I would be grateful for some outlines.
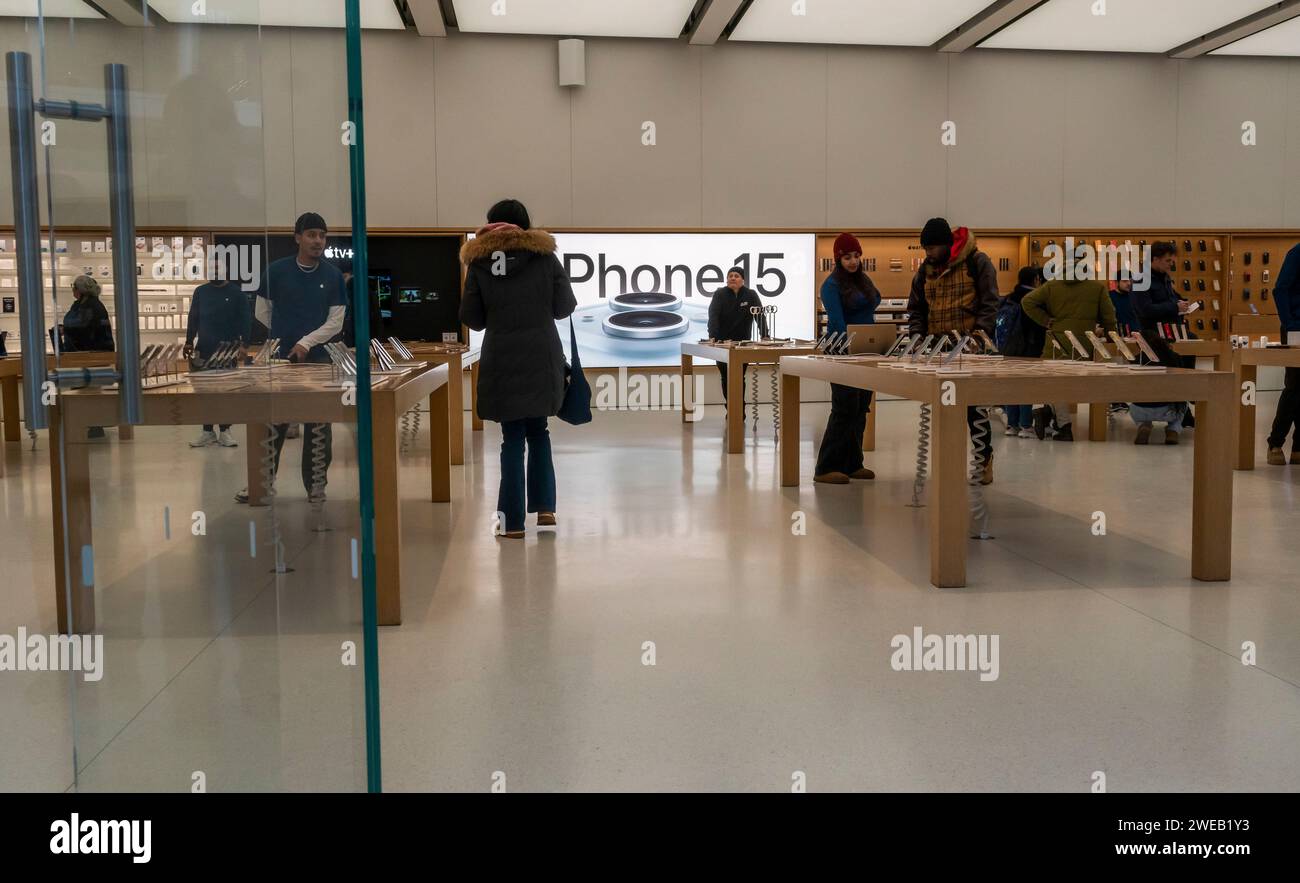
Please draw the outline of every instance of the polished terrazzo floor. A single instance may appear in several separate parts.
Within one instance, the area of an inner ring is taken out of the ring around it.
[[[1296,544],[1300,466],[1236,473],[1233,582],[1201,584],[1189,578],[1191,446],[1134,448],[1128,419],[1116,420],[1108,445],[997,438],[997,482],[986,491],[994,539],[970,543],[968,588],[942,591],[928,585],[926,510],[909,508],[915,452],[916,406],[882,402],[875,483],[781,489],[767,410],[741,456],[722,453],[720,407],[686,429],[675,412],[603,413],[582,429],[553,424],[561,525],[514,542],[492,537],[499,436],[492,424],[468,443],[468,465],[454,468],[452,505],[426,503],[427,425],[405,454],[403,626],[381,630],[382,751],[386,790],[485,791],[504,778],[508,790],[788,790],[799,772],[810,790],[1088,790],[1100,770],[1110,791],[1300,789],[1300,608]],[[287,447],[278,513],[291,573],[276,577],[267,547],[250,558],[247,511],[230,500],[242,483],[244,449],[188,449],[191,429],[145,428],[128,444],[111,439],[93,450],[98,606],[106,645],[105,678],[92,685],[63,674],[0,672],[0,790],[61,790],[77,788],[187,790],[200,772],[209,790],[333,790],[365,787],[361,669],[340,660],[360,632],[359,588],[350,575],[356,484],[351,430],[338,430],[325,532],[318,532],[297,480],[298,442]],[[0,587],[0,632],[54,630],[47,452],[8,444],[2,489],[4,580]],[[919,627],[927,634],[999,635],[999,678],[985,683],[975,671],[894,671],[890,639]],[[801,454],[807,479],[827,406],[805,405]],[[204,510],[208,535],[191,535],[189,512]],[[1092,534],[1094,511],[1107,514],[1106,536]],[[1254,642],[1256,665],[1242,665],[1243,642]],[[260,537],[269,536],[268,515],[257,513]],[[790,529],[802,511],[806,534]],[[1261,423],[1276,396],[1262,399]]]

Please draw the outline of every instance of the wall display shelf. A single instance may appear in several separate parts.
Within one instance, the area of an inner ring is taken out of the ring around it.
[[[136,235],[135,260],[140,309],[139,327],[144,344],[183,342],[192,292],[202,283],[211,236],[205,233],[154,231]],[[43,327],[46,332],[60,322],[74,301],[72,283],[78,275],[90,275],[101,284],[101,298],[115,330],[118,324],[113,301],[111,239],[106,231],[66,231],[57,233],[51,255],[48,231],[43,231],[41,256],[44,311]],[[5,343],[7,351],[14,355],[22,351],[18,312],[22,303],[17,274],[14,233],[11,229],[0,231],[0,331],[7,332]],[[41,345],[49,352],[52,348],[47,335]]]
[[[1100,257],[1107,246],[1131,244],[1136,250],[1161,240],[1173,242],[1177,248],[1177,266],[1171,275],[1176,292],[1182,299],[1200,304],[1198,311],[1187,318],[1191,333],[1202,339],[1223,339],[1229,334],[1229,266],[1232,238],[1224,232],[1199,231],[1105,230],[1090,229],[1031,232],[1029,248],[1035,264],[1046,264],[1044,254],[1051,245],[1064,246],[1066,237],[1073,237],[1076,244],[1085,242],[1091,245]]]
[[[863,246],[864,269],[882,295],[882,302],[876,313],[877,321],[906,323],[907,317],[906,307],[913,279],[925,256],[916,232],[889,234],[853,233]],[[981,235],[976,231],[978,248],[990,257],[998,271],[998,291],[1003,297],[1015,287],[1020,268],[1028,263],[1028,237],[1020,234],[1001,234]],[[815,302],[818,334],[825,333],[825,313],[820,301],[820,287],[834,269],[833,245],[837,234],[826,234],[817,236],[816,255],[817,264]]]
[[[1300,233],[1261,233],[1233,235],[1229,280],[1231,321],[1234,334],[1247,335],[1256,340],[1264,335],[1274,342],[1280,342],[1281,332],[1274,295],[1274,285],[1287,253],[1300,241]]]

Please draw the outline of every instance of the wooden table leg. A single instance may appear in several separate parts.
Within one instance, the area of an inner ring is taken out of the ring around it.
[[[372,440],[374,487],[374,534],[376,569],[376,594],[379,626],[401,625],[401,521],[397,423],[400,417],[395,411],[395,399],[392,393],[378,392],[372,396]],[[432,421],[431,436],[433,448],[438,448],[437,413],[446,414],[446,402],[436,403],[430,398]],[[447,449],[447,435],[442,435],[442,448]],[[441,405],[441,411],[435,409],[434,405]]]
[[[90,484],[89,447],[84,441],[85,427],[64,427],[60,408],[56,406],[50,410],[49,448],[52,503],[57,623],[60,633],[86,634],[95,629],[94,571]],[[69,619],[69,599],[71,603],[71,623]],[[64,445],[65,438],[75,440]]]
[[[795,487],[799,485],[800,376],[781,372],[780,427],[781,436],[780,440],[781,484],[786,487]]]
[[[1208,401],[1196,402],[1196,419],[1194,431],[1194,460],[1192,550],[1192,577],[1206,581],[1222,581],[1231,579],[1233,472],[1230,461],[1233,431],[1230,416],[1232,412],[1233,398],[1240,395],[1239,389],[1230,388],[1231,378],[1217,378]]]
[[[269,424],[245,424],[246,481],[248,496],[248,505],[252,507],[261,507],[267,505],[268,487],[262,469],[262,459],[265,454],[263,443],[274,430]]]
[[[693,356],[683,353],[681,357],[681,385],[682,389],[681,400],[682,422],[686,423],[693,422],[689,416],[693,410],[691,398],[693,379]]]
[[[436,502],[448,502],[451,498],[450,458],[448,415],[448,403],[449,392],[447,386],[443,385],[434,390],[429,396],[429,405],[431,417],[431,499]]]
[[[1255,469],[1256,419],[1257,408],[1254,400],[1258,397],[1257,380],[1257,366],[1248,364],[1240,364],[1235,374],[1236,385],[1234,394],[1237,400],[1236,443],[1236,468],[1240,470],[1251,470]],[[1244,385],[1249,382],[1255,387],[1249,405],[1244,402]],[[1198,409],[1196,416],[1196,430],[1200,429],[1202,419]]]
[[[3,437],[5,441],[20,441],[21,436],[18,377],[14,375],[0,379],[0,405],[3,409]]]
[[[940,589],[966,586],[966,552],[968,537],[969,508],[967,480],[967,427],[965,406],[939,404],[937,395],[932,406],[931,469],[928,509],[930,524],[930,564],[932,584]]]
[[[1108,425],[1109,403],[1103,402],[1091,402],[1089,406],[1089,440],[1096,442],[1106,442],[1108,435]]]
[[[743,452],[744,438],[744,364],[733,350],[729,354],[728,366],[727,419],[727,451],[734,454]]]
[[[463,465],[465,461],[464,448],[463,383],[464,383],[462,362],[460,354],[452,354],[448,363],[448,403],[450,458],[451,465]]]
[[[483,420],[478,416],[477,401],[477,396],[479,376],[479,362],[475,361],[471,367],[471,409],[472,413],[471,422],[472,431],[478,432],[483,430]]]
[[[865,452],[874,452],[876,449],[876,418],[877,408],[879,401],[878,396],[873,395],[870,410],[868,411],[865,429],[862,441],[862,450]]]

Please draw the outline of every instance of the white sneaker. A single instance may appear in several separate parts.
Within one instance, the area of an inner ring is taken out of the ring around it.
[[[1004,433],[1005,436],[1013,437],[1018,435],[1019,431],[1016,427],[1008,426]]]
[[[1036,434],[1032,428],[1021,428],[1018,434],[1019,438],[1037,438]]]
[[[216,438],[217,443],[223,447],[237,447],[238,443],[229,430],[223,430]]]
[[[191,448],[198,448],[205,447],[218,442],[218,436],[212,431],[206,430],[201,432],[197,438],[190,442]]]

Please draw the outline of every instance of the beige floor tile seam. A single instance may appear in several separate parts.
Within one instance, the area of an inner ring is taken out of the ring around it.
[[[132,726],[139,717],[143,714],[206,652],[220,639],[229,632],[240,619],[267,591],[276,585],[278,576],[273,573],[262,589],[253,594],[244,606],[235,611],[225,625],[196,651],[190,659],[180,668],[110,737],[90,759],[83,764],[80,771],[74,770],[74,775],[89,771],[101,755],[111,747],[118,738]],[[309,551],[313,544],[305,539],[304,543],[297,553],[286,559],[286,564],[296,561]],[[64,793],[72,792],[76,785],[76,779],[64,789]]]

